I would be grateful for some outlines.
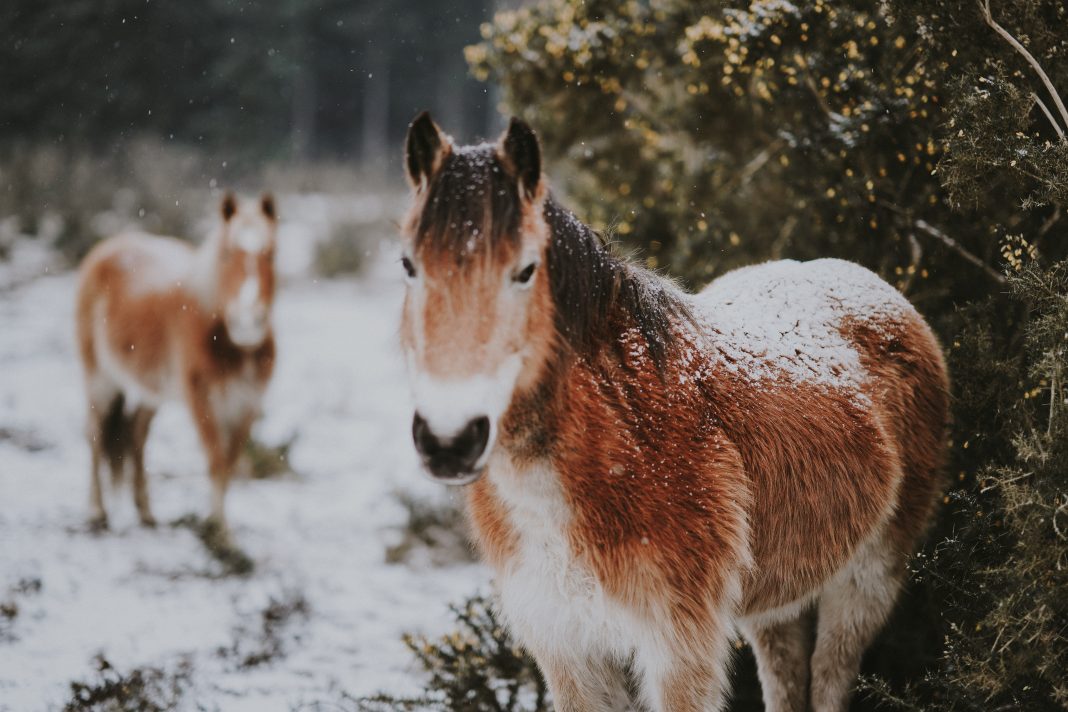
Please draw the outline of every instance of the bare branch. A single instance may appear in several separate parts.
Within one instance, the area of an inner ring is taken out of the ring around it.
[[[1031,96],[1040,108],[1055,130],[1062,141],[1065,140],[1065,133],[1056,121],[1049,109],[1046,105],[1035,92],[1031,92]]]
[[[992,268],[981,259],[940,230],[921,219],[917,219],[914,224],[916,228],[924,233],[937,239],[973,265],[983,270],[985,274],[999,284],[1005,284],[1006,280],[1004,276]]]
[[[988,0],[983,0],[980,4],[980,9],[987,24],[1004,39],[1020,54],[1024,57],[1040,77],[1053,99],[1066,126],[1068,128],[1068,111],[1052,82],[1035,57],[1014,37],[1002,26],[993,19]],[[1062,140],[1066,140],[1064,132],[1058,126],[1058,133]],[[1050,117],[1052,122],[1052,116],[1046,107],[1039,102]]]

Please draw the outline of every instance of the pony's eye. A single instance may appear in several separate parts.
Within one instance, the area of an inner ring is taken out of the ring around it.
[[[414,279],[416,276],[416,270],[414,265],[411,260],[406,256],[402,256],[401,261],[402,265],[406,273],[408,278]]]
[[[523,285],[529,283],[537,267],[537,262],[532,262],[521,271],[514,276],[513,279],[516,283]]]

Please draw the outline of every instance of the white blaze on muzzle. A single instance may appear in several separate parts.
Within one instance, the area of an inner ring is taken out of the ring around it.
[[[490,433],[486,447],[477,464],[479,468],[485,464],[493,447],[499,420],[510,403],[522,365],[522,354],[513,354],[504,360],[493,374],[487,375],[480,374],[463,378],[452,379],[433,376],[417,368],[409,361],[410,380],[416,412],[424,419],[432,432],[439,438],[452,438],[459,434],[471,421],[480,417],[488,417],[490,424]]]
[[[239,346],[247,348],[259,345],[265,339],[268,326],[267,304],[262,300],[259,275],[254,269],[250,269],[236,296],[227,306],[226,312],[227,330],[232,341]]]

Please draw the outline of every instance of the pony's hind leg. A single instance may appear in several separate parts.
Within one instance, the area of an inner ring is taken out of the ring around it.
[[[108,519],[104,501],[102,472],[105,460],[110,470],[121,467],[121,460],[124,399],[120,390],[98,377],[90,381],[86,434],[91,453],[90,476],[90,528],[96,530],[107,529]],[[117,478],[113,471],[113,479]]]
[[[131,449],[133,472],[133,481],[132,486],[134,502],[142,525],[152,527],[156,526],[156,521],[150,509],[146,477],[144,466],[144,451],[150,425],[155,413],[154,409],[142,406],[138,408],[132,416],[131,439]]]
[[[804,712],[808,709],[809,689],[809,663],[812,650],[812,629],[813,617],[810,610],[804,610],[792,617],[768,622],[758,619],[748,619],[740,622],[739,627],[751,646],[756,659],[765,712]]]
[[[90,486],[90,512],[89,527],[93,530],[102,530],[108,528],[108,519],[103,499],[103,491],[101,477],[102,453],[98,424],[91,421],[88,430],[88,438],[91,451]],[[93,419],[93,412],[89,415]]]
[[[849,564],[830,581],[819,598],[817,634],[811,665],[811,709],[815,712],[844,712],[848,709],[851,692],[859,672],[863,654],[884,624],[896,601],[905,573],[904,560],[884,531],[861,544]]]

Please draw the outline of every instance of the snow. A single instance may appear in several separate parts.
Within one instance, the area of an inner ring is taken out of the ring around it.
[[[694,298],[699,318],[710,336],[705,343],[720,354],[723,367],[757,382],[782,376],[796,382],[811,382],[859,394],[866,376],[858,353],[842,334],[841,327],[844,319],[862,320],[876,330],[883,324],[896,322],[914,310],[900,293],[869,270],[853,263],[832,258],[801,263],[788,259],[737,269],[715,280]]]
[[[160,528],[139,528],[127,488],[110,497],[111,531],[93,536],[83,527],[88,514],[88,450],[83,437],[85,403],[73,337],[74,273],[8,275],[0,299],[0,600],[16,602],[19,614],[0,630],[0,710],[57,709],[70,697],[69,682],[94,680],[93,657],[100,652],[121,671],[148,665],[172,669],[188,659],[193,678],[179,708],[237,710],[288,709],[313,702],[338,703],[342,692],[357,696],[382,691],[415,695],[424,680],[400,637],[407,632],[441,634],[453,627],[446,606],[488,587],[488,570],[466,562],[435,568],[385,563],[385,547],[395,542],[408,514],[396,498],[400,490],[427,501],[459,496],[423,479],[410,438],[411,407],[396,331],[403,286],[393,244],[360,280],[326,282],[294,277],[280,288],[274,319],[279,343],[277,367],[256,432],[262,442],[277,443],[296,437],[288,458],[295,474],[273,479],[236,481],[226,501],[236,541],[257,563],[250,577],[213,577],[213,561],[191,531],[165,524],[189,513],[206,514],[210,494],[204,463],[188,414],[180,405],[166,404],[155,421],[146,454],[151,499]],[[309,602],[307,618],[295,618],[283,629],[283,656],[247,670],[219,652],[256,628],[269,599],[301,594]],[[36,269],[50,262],[27,248],[20,264]],[[41,580],[40,592],[18,591],[20,580]]]

